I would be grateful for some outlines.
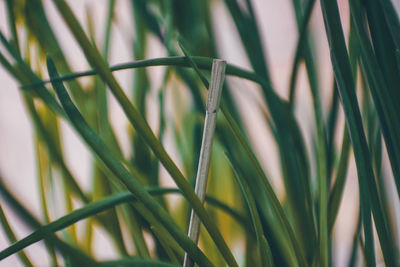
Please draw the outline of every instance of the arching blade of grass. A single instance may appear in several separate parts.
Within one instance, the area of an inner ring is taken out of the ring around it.
[[[78,249],[66,243],[53,235],[49,235],[45,241],[46,245],[54,247],[62,254],[65,260],[69,260],[78,266],[96,266],[96,262],[91,258]],[[13,210],[29,228],[35,229],[39,229],[41,227],[41,223],[13,196],[3,183],[3,177],[0,176],[0,193],[4,199],[13,209]]]
[[[138,201],[138,199],[130,192],[120,192],[122,193],[117,193],[95,202],[90,203],[79,209],[73,211],[46,225],[42,226],[37,230],[28,236],[20,240],[4,250],[0,252],[0,260],[19,251],[30,245],[43,239],[54,233],[63,229],[79,221],[102,212],[120,204]],[[206,202],[220,209],[230,215],[245,227],[245,229],[249,234],[253,233],[251,229],[247,229],[247,220],[244,216],[225,204],[210,196],[206,196]],[[151,195],[155,196],[167,194],[183,194],[180,190],[172,188],[148,188],[147,191]]]
[[[42,119],[39,115],[35,108],[31,99],[25,97],[25,102],[29,113],[33,121],[35,129],[45,145],[47,149],[49,155],[54,162],[55,167],[60,168],[61,174],[62,172],[64,182],[66,186],[65,187],[69,194],[74,195],[84,203],[88,203],[91,197],[86,195],[82,190],[77,182],[66,164],[59,146],[53,136],[49,133],[49,129],[45,127],[45,125]],[[97,218],[102,227],[103,225],[107,231],[111,236],[113,240],[115,245],[121,250],[119,251],[124,251],[123,247],[119,247],[121,246],[122,237],[117,234],[113,229],[113,225],[107,222],[107,219],[100,217]]]
[[[346,120],[354,150],[359,182],[361,198],[361,207],[366,241],[372,242],[372,225],[370,222],[370,212],[369,205],[371,205],[377,231],[385,261],[388,266],[395,266],[396,262],[395,257],[396,251],[391,238],[388,233],[387,214],[383,214],[380,200],[376,188],[375,180],[371,162],[371,157],[366,140],[361,119],[361,116],[356,95],[348,57],[337,5],[337,1],[325,0],[321,0],[321,5],[328,39],[330,47],[332,63],[340,95],[346,118]],[[369,257],[368,262],[369,265],[375,265],[373,244],[367,244],[367,250],[366,256]]]
[[[11,227],[10,226],[6,217],[0,204],[0,222],[2,226],[3,230],[6,235],[8,239],[11,243],[15,243],[17,240],[17,239]],[[30,260],[23,251],[19,251],[18,254],[19,259],[20,259],[24,266],[33,266],[33,265]]]
[[[107,84],[121,106],[127,117],[137,131],[148,144],[156,156],[164,166],[190,203],[200,218],[213,239],[216,243],[218,248],[225,259],[231,265],[236,266],[237,264],[230,250],[216,226],[208,214],[195,194],[192,188],[158,140],[147,123],[136,109],[132,105],[120,86],[113,76],[97,49],[91,45],[82,28],[69,7],[63,0],[54,0],[57,8],[81,47],[89,63],[97,70],[104,81]]]
[[[120,161],[113,156],[113,154],[103,142],[89,126],[86,122],[69,97],[67,92],[61,82],[53,82],[53,85],[60,100],[67,114],[74,126],[81,136],[105,164],[125,185],[149,210],[177,240],[183,249],[189,253],[189,255],[199,263],[208,266],[212,265],[202,252],[197,247],[174,222],[170,216],[159,204],[156,200],[147,193],[143,187],[132,174],[128,172],[126,168],[122,165]],[[52,60],[48,58],[48,66],[50,77],[59,77]]]
[[[114,65],[109,67],[109,71],[113,72],[116,71],[137,68],[149,67],[154,66],[170,66],[191,67],[191,65],[187,58],[183,56],[173,56],[169,57],[165,57],[142,60]],[[227,64],[226,74],[246,79],[254,82],[264,86],[266,85],[266,81],[254,72],[248,71],[230,64]],[[77,78],[95,75],[100,73],[96,70],[90,70],[82,72],[75,72],[63,75],[53,81],[66,81]],[[196,63],[200,69],[207,70],[211,70],[212,63],[213,59],[208,57],[192,56],[192,58]],[[32,88],[37,86],[46,84],[52,82],[49,80],[40,81],[42,80],[34,83],[28,83],[21,86],[21,88],[26,89]]]
[[[230,164],[232,169],[234,172],[234,176],[240,187],[242,191],[243,196],[247,204],[251,217],[256,236],[257,241],[259,250],[260,264],[261,266],[265,266],[270,267],[274,266],[272,256],[268,242],[265,237],[264,233],[256,205],[255,201],[249,188],[244,178],[242,178],[242,174],[235,168],[230,159],[229,154],[226,154],[227,159]]]

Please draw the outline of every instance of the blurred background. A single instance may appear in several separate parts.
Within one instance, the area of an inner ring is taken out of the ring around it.
[[[40,201],[37,174],[33,126],[28,115],[16,82],[4,69],[0,68],[0,170],[5,182],[24,203],[30,203],[31,212],[40,217]],[[290,74],[298,36],[295,14],[291,0],[253,0],[255,14],[259,27],[274,87],[281,97],[287,99]],[[276,145],[271,133],[266,126],[259,108],[261,93],[257,85],[243,79],[228,77],[227,80],[256,153],[272,181],[279,198],[284,199],[284,190]],[[354,161],[351,157],[347,181],[341,206],[334,230],[334,266],[343,266],[348,260],[352,240],[358,214],[358,187]],[[251,70],[251,66],[248,61],[233,21],[222,0],[213,0],[211,14],[219,57],[235,65]],[[115,12],[109,57],[109,65],[132,61],[136,58],[133,53],[132,44],[136,37],[129,0],[116,0]],[[331,100],[333,79],[328,45],[318,0],[312,15],[310,27],[313,37],[320,86],[323,111],[327,110]],[[84,190],[91,190],[91,154],[70,126],[61,120],[62,140],[66,162]],[[183,84],[177,80],[166,89],[165,98],[167,125],[163,140],[166,149],[182,169],[184,164],[178,152],[173,130],[168,124],[183,125],[183,118],[176,114],[176,105],[193,105]],[[76,72],[91,69],[81,50],[50,0],[43,0],[46,13],[71,67]],[[301,65],[297,82],[296,109],[295,113],[305,138],[308,152],[312,151],[314,122],[312,100],[304,67]],[[88,32],[88,16],[93,19],[93,27],[96,43],[103,44],[102,31],[107,19],[108,0],[85,0],[77,1],[69,0],[68,3]],[[157,132],[159,117],[158,94],[163,81],[165,67],[150,67],[147,72],[151,80],[150,89],[146,97],[147,109],[147,117],[151,127]],[[131,152],[128,120],[111,94],[109,98],[110,112],[110,121],[116,133],[124,154],[128,156]],[[117,253],[103,232],[97,231],[95,235],[95,253],[99,259],[112,259]],[[148,34],[144,59],[168,56],[165,46],[153,34]],[[42,241],[27,248],[26,252],[38,266],[49,266],[49,260]],[[129,96],[131,92],[134,75],[130,69],[113,73]],[[14,216],[12,211],[4,203],[3,207],[20,239],[31,232]],[[5,1],[0,0],[0,30],[9,37]],[[339,4],[345,33],[349,31],[349,13],[347,1],[341,0]],[[395,221],[400,222],[399,201],[394,193],[387,197],[392,204]],[[19,262],[16,256],[11,256],[0,263],[1,266],[17,266]],[[176,186],[162,167],[160,171],[165,186]],[[6,248],[9,244],[2,231],[0,231],[0,250]],[[234,252],[239,258],[244,248],[238,240],[235,245]],[[343,115],[341,109],[339,115],[338,132],[343,133]],[[385,172],[389,178],[391,173],[385,153]],[[53,210],[53,219],[63,215],[64,210]],[[78,80],[84,86],[91,83],[90,79],[82,78]],[[390,177],[387,184],[387,188],[395,188]],[[172,207],[176,198],[170,196],[168,204]],[[46,67],[42,66],[43,76],[47,78]],[[397,224],[396,241],[400,238]],[[26,36],[21,36],[21,42],[25,42]],[[400,2],[394,1],[398,8]],[[38,49],[32,46],[27,49]],[[342,142],[338,138],[337,145]]]

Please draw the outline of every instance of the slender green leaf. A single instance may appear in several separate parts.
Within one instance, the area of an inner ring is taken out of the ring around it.
[[[156,156],[171,175],[175,182],[182,191],[203,223],[213,239],[218,244],[218,248],[225,259],[231,266],[236,266],[237,264],[230,250],[216,226],[208,214],[195,194],[193,189],[157,139],[149,126],[137,110],[132,105],[119,84],[112,75],[97,49],[91,45],[79,23],[76,19],[69,6],[62,0],[54,0],[58,10],[67,24],[71,31],[83,50],[86,57],[91,65],[97,70],[104,81],[109,87],[121,106],[127,117],[137,131],[148,144]]]
[[[346,117],[346,121],[349,131],[354,150],[359,182],[361,198],[361,205],[366,242],[367,250],[366,256],[369,257],[368,264],[375,265],[374,254],[372,240],[367,240],[372,238],[372,226],[370,220],[370,210],[369,206],[371,205],[375,223],[386,264],[389,266],[395,266],[395,257],[396,253],[389,235],[386,214],[382,213],[381,203],[376,189],[376,185],[371,163],[371,156],[367,144],[362,124],[360,111],[355,93],[354,83],[345,43],[337,5],[336,1],[325,0],[321,0],[321,5],[327,34],[330,47],[332,63],[342,103]]]
[[[148,194],[143,187],[137,180],[122,164],[113,154],[103,142],[89,126],[72,102],[66,90],[61,82],[54,82],[52,83],[61,102],[68,116],[76,129],[89,146],[99,157],[105,164],[124,184],[152,213],[171,233],[178,241],[182,247],[188,252],[191,257],[200,263],[206,265],[212,265],[205,256],[189,238],[185,235],[183,231],[179,229],[170,216],[160,205],[157,201]],[[49,71],[50,77],[58,77],[58,73],[52,60],[48,58],[47,62]]]
[[[269,257],[271,253],[268,242],[265,236],[257,209],[255,201],[248,186],[245,181],[241,176],[242,174],[237,171],[234,167],[232,163],[229,159],[229,155],[227,155],[227,158],[230,163],[233,170],[235,174],[236,181],[237,181],[242,191],[242,193],[245,199],[249,209],[253,224],[259,249],[260,261],[261,266],[274,266],[272,258]]]

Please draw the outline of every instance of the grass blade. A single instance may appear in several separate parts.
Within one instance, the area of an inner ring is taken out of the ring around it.
[[[398,105],[395,100],[396,98],[392,91],[395,84],[388,85],[387,77],[385,79],[385,68],[379,67],[381,66],[370,42],[363,21],[362,13],[360,3],[359,1],[350,1],[352,19],[353,19],[356,31],[359,36],[362,56],[362,65],[365,72],[366,76],[379,118],[386,146],[389,156],[397,190],[400,197],[400,120],[397,114]]]
[[[248,186],[246,183],[244,178],[242,178],[242,174],[237,171],[232,163],[228,154],[227,153],[227,158],[234,172],[234,176],[240,187],[244,198],[245,198],[251,217],[256,236],[257,241],[259,250],[260,262],[260,266],[270,267],[274,266],[268,242],[265,237],[260,218],[259,214],[257,210],[256,203]]]
[[[157,139],[147,123],[136,109],[132,105],[119,84],[112,75],[97,49],[91,45],[88,39],[79,23],[76,19],[69,6],[62,0],[54,0],[58,10],[67,24],[71,31],[83,50],[86,57],[91,65],[97,70],[104,81],[109,87],[121,106],[127,117],[137,131],[148,144],[156,156],[170,174],[178,186],[182,191],[200,218],[213,239],[216,243],[219,250],[229,265],[236,266],[237,264],[230,250],[216,226],[209,216],[194,192],[190,185]]]
[[[366,238],[372,237],[372,227],[370,220],[369,205],[371,205],[375,223],[386,264],[394,267],[396,263],[395,258],[396,253],[391,241],[391,237],[388,235],[386,214],[382,214],[381,202],[377,193],[375,180],[371,162],[371,158],[363,128],[357,99],[355,94],[353,78],[345,44],[343,33],[336,1],[326,0],[321,0],[321,6],[330,47],[332,63],[342,103],[346,117],[346,121],[349,131],[354,150],[360,187],[362,216],[363,216],[364,230]],[[369,259],[368,264],[375,265],[374,252],[372,249],[372,244],[366,244],[367,250],[366,254]]]
[[[6,249],[0,252],[0,258],[2,259],[14,253],[23,249],[28,246],[45,238],[52,234],[65,228],[79,221],[112,208],[123,203],[134,202],[139,200],[130,192],[120,192],[122,193],[117,193],[100,200],[90,203],[79,209],[73,211],[48,224],[39,227],[39,229]],[[247,219],[230,207],[210,196],[205,197],[206,202],[217,207],[226,212],[245,226],[247,223]],[[148,188],[147,192],[154,196],[175,193],[183,194],[180,190],[172,188]]]
[[[0,222],[5,233],[9,241],[13,243],[17,241],[16,237],[8,222],[8,221],[1,206],[0,207]],[[24,265],[25,266],[33,266],[33,265],[30,260],[23,251],[19,251],[18,254],[18,256],[21,261]]]
[[[66,260],[69,260],[79,266],[96,266],[96,262],[91,258],[85,254],[83,252],[59,239],[53,235],[49,235],[45,241],[46,245],[53,246],[63,255]],[[39,221],[12,195],[2,182],[3,179],[0,175],[0,193],[6,201],[13,209],[16,214],[20,217],[23,222],[31,228],[36,229],[40,229],[41,225]]]
[[[113,154],[89,126],[72,102],[68,95],[68,94],[61,82],[53,82],[53,85],[60,100],[68,116],[76,129],[89,146],[99,157],[105,164],[125,185],[152,213],[171,233],[185,250],[198,262],[207,266],[210,266],[211,264],[202,252],[197,247],[177,226],[173,221],[170,216],[159,204],[159,203],[146,192],[141,184],[126,169],[119,160],[114,157]],[[49,71],[50,77],[58,77],[58,73],[52,60],[48,58],[47,62]]]
[[[291,259],[301,265],[306,265],[305,258],[294,233],[292,228],[274,191],[258,160],[250,146],[249,142],[233,118],[230,114],[225,108],[224,102],[222,98],[221,109],[222,113],[227,121],[234,135],[237,139],[254,168],[261,181],[261,187],[265,190],[266,194],[274,212],[278,218],[279,223],[287,234],[291,242],[291,246],[297,259]],[[182,50],[187,57],[193,68],[201,79],[207,89],[209,86],[209,82],[201,72],[195,61],[194,61],[192,56],[189,55],[187,50],[181,45]]]

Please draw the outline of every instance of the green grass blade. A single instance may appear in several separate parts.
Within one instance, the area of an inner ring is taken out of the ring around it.
[[[390,30],[393,39],[396,45],[398,51],[399,48],[400,50],[400,24],[398,15],[393,5],[392,1],[388,0],[381,0],[383,1],[378,1],[382,9],[387,25]]]
[[[346,126],[343,132],[343,137],[341,149],[341,153],[339,158],[339,162],[335,178],[335,182],[330,194],[329,199],[329,205],[328,212],[329,210],[328,219],[328,232],[331,233],[337,216],[342,198],[343,193],[346,180],[347,172],[348,168],[351,145],[349,134]]]
[[[297,43],[290,77],[289,92],[289,103],[292,107],[294,105],[295,93],[295,86],[297,75],[299,65],[302,57],[304,57],[303,52],[304,54],[304,46],[306,45],[307,37],[307,27],[308,27],[315,1],[316,0],[309,0],[305,8],[299,28],[299,37]]]
[[[357,33],[360,39],[360,43],[362,56],[361,60],[363,68],[365,71],[369,86],[377,111],[390,160],[392,169],[394,176],[398,194],[400,195],[400,119],[398,115],[398,105],[394,100],[396,97],[391,92],[390,86],[395,86],[395,84],[389,86],[385,79],[384,73],[385,69],[381,68],[372,46],[369,40],[368,34],[365,29],[363,23],[363,19],[360,7],[360,2],[356,1],[350,2],[352,19],[353,19]]]
[[[96,266],[96,262],[91,258],[78,249],[73,247],[70,245],[59,239],[55,235],[50,235],[45,241],[47,245],[53,246],[63,255],[65,259],[72,260],[70,261],[80,266]],[[31,228],[35,229],[39,229],[41,226],[40,222],[13,196],[3,183],[3,179],[0,175],[0,193],[6,202],[12,207],[14,212],[20,217],[23,222]]]
[[[328,228],[328,232],[331,233],[338,213],[347,177],[347,173],[351,148],[350,138],[346,124],[345,124],[342,136],[342,144],[340,152],[339,161],[337,168],[336,174],[333,187],[330,193],[329,200]],[[360,48],[359,41],[356,34],[354,23],[350,20],[349,47],[349,60],[352,72],[352,76],[355,82],[355,88],[357,88],[357,69],[359,56],[360,52]],[[338,90],[336,84],[334,90]],[[338,97],[338,92],[336,92],[336,97]],[[334,142],[332,138],[330,142]],[[333,165],[333,161],[331,164]]]
[[[361,214],[359,213],[358,217],[357,224],[353,238],[352,243],[352,247],[350,255],[350,259],[349,262],[348,267],[354,267],[356,266],[357,258],[357,249],[360,236],[361,228]]]
[[[271,254],[269,246],[267,241],[266,241],[264,233],[260,219],[260,217],[257,210],[256,203],[249,188],[241,174],[234,166],[230,160],[229,154],[226,154],[228,161],[231,165],[231,167],[234,172],[234,176],[241,189],[244,198],[247,204],[251,217],[256,236],[257,241],[259,250],[260,262],[260,266],[274,266],[272,258],[269,257],[269,254]]]
[[[328,264],[329,243],[328,238],[328,180],[327,171],[328,166],[327,157],[327,145],[325,123],[323,117],[320,95],[320,90],[317,77],[318,77],[313,57],[310,39],[306,32],[307,21],[310,19],[312,9],[314,5],[315,1],[308,1],[303,15],[301,11],[300,1],[294,0],[293,3],[296,15],[299,33],[303,35],[298,38],[300,38],[299,42],[304,42],[304,44],[298,44],[302,50],[296,51],[295,60],[295,64],[296,66],[296,57],[302,56],[304,58],[308,76],[312,96],[314,111],[316,134],[316,166],[319,201],[319,230],[319,259],[322,266],[327,266]],[[314,249],[311,241],[311,245],[307,246],[307,252],[308,258],[312,258],[312,256]],[[293,106],[293,96],[289,94],[289,105]],[[292,76],[290,86],[294,86],[294,77]],[[292,93],[294,89],[290,88],[290,93]],[[297,66],[293,67],[297,69]]]
[[[137,61],[119,64],[109,67],[109,71],[113,72],[116,71],[137,68],[149,67],[154,66],[168,66],[191,67],[191,65],[187,58],[183,56],[172,56],[168,57],[164,57],[142,60],[137,60]],[[227,67],[226,71],[227,75],[231,75],[249,80],[264,86],[267,84],[265,80],[253,72],[249,71],[243,69],[227,63]],[[53,81],[66,81],[77,78],[95,75],[97,75],[100,73],[96,70],[90,70],[88,71],[80,72],[76,72],[63,75]],[[196,63],[200,69],[207,70],[211,70],[212,62],[213,58],[206,57],[192,56],[192,58]],[[28,84],[20,86],[24,89],[34,87],[52,82],[49,79],[44,81],[40,81],[36,83]]]
[[[132,192],[171,233],[177,240],[180,245],[198,262],[208,266],[212,264],[209,261],[201,251],[197,247],[173,221],[169,214],[162,208],[156,200],[147,193],[143,187],[132,174],[128,172],[118,159],[113,156],[113,154],[97,135],[89,126],[72,102],[66,90],[61,82],[53,82],[53,85],[60,100],[68,116],[76,129],[89,146],[113,173],[117,177],[123,182],[128,189]],[[59,77],[52,60],[48,58],[48,67],[50,77]]]
[[[0,204],[0,222],[2,226],[3,230],[7,237],[10,242],[13,243],[17,241],[16,237],[12,229],[9,224],[7,219],[1,206]],[[19,251],[18,254],[19,259],[20,259],[24,266],[33,266],[33,265],[30,260],[23,251]]]
[[[41,83],[41,80],[30,68],[22,59],[13,48],[6,39],[2,32],[0,30],[0,40],[3,44],[7,50],[13,57],[17,62],[15,65],[11,65],[4,57],[2,54],[0,57],[0,61],[3,65],[16,80],[18,80],[21,85],[26,84],[36,84]],[[31,87],[28,91],[33,92],[38,96],[57,114],[61,116],[66,116],[61,107],[50,92],[42,85],[36,85],[34,92]]]
[[[237,1],[238,0],[225,0],[226,4],[238,30],[240,37],[246,51],[246,53],[253,67],[255,72],[262,77],[266,79],[267,83],[270,83],[269,71],[266,63],[258,28],[253,18],[242,11]]]
[[[51,234],[61,230],[79,221],[112,208],[123,203],[134,202],[138,199],[130,192],[120,192],[122,193],[117,193],[100,200],[90,203],[79,209],[73,211],[66,215],[65,215],[54,221],[41,227],[33,233],[17,242],[11,246],[0,252],[0,260],[19,251],[30,245],[47,237]],[[245,226],[247,225],[247,219],[232,208],[212,197],[206,195],[206,202],[219,208],[239,221]],[[180,190],[172,188],[148,188],[147,192],[154,196],[175,193],[183,194]]]
[[[380,1],[372,1],[368,0],[362,2],[362,6],[365,8],[369,32],[376,56],[378,62],[389,91],[393,96],[392,102],[398,105],[400,104],[400,94],[397,89],[400,87],[400,70],[397,65],[395,54],[398,49],[392,37],[390,27],[394,27],[400,23],[398,22],[391,26],[387,25],[387,18],[385,18],[385,14],[382,8],[382,4],[379,4]]]
[[[17,52],[19,53],[19,46],[20,48],[19,42],[20,44],[19,39],[17,31],[15,14],[14,11],[13,1],[11,0],[7,0],[6,3],[8,19],[8,22],[12,38],[10,41],[10,42]]]
[[[358,102],[356,97],[353,78],[345,44],[343,33],[336,1],[326,0],[321,0],[321,5],[327,34],[330,47],[332,63],[346,118],[346,120],[354,150],[359,180],[361,199],[361,205],[365,234],[366,238],[371,239],[372,235],[372,226],[370,223],[370,212],[369,205],[371,205],[375,223],[386,264],[389,266],[395,266],[395,257],[396,253],[391,241],[391,237],[388,235],[386,214],[382,214],[381,203],[376,188],[375,180],[371,162],[371,158],[362,124],[360,111],[358,106]],[[369,259],[368,264],[375,265],[374,257],[373,244],[366,244],[368,250],[366,254]],[[366,241],[371,243],[371,240]]]
[[[54,31],[47,17],[43,4],[41,0],[33,0],[26,2],[26,8],[25,6],[26,14],[26,22],[25,26],[29,29],[30,37],[37,41],[37,43],[46,55],[51,55],[57,63],[61,71],[67,73],[71,72],[71,68],[68,63],[59,43],[57,39]],[[80,108],[86,110],[86,102],[83,100],[87,97],[83,89],[77,81],[72,81],[67,83],[71,91],[72,96]]]
[[[132,145],[133,155],[131,160],[139,171],[145,174],[149,180],[147,181],[151,185],[158,185],[158,173],[154,173],[154,166],[158,164],[152,158],[148,147],[141,136],[133,134],[131,139]],[[140,68],[133,71],[133,93],[132,98],[135,106],[144,118],[146,117],[146,97],[150,89],[151,84],[146,69]],[[144,26],[144,16],[137,7],[138,1],[132,1],[132,14],[134,18],[136,39],[133,43],[133,47],[134,59],[137,60],[145,58],[146,51],[147,37],[146,39],[147,32]]]
[[[104,81],[107,84],[121,106],[127,117],[137,131],[148,144],[156,156],[164,166],[186,197],[212,237],[221,253],[230,265],[236,266],[237,264],[230,250],[216,226],[208,214],[195,194],[193,189],[157,139],[149,126],[137,110],[132,105],[119,84],[112,75],[97,49],[91,45],[82,28],[69,7],[63,0],[55,0],[54,2],[63,18],[81,47],[89,63],[97,70]]]
[[[99,267],[112,267],[116,266],[123,267],[133,266],[138,267],[176,267],[181,265],[179,265],[165,262],[151,259],[128,258],[123,258],[125,259],[121,259],[113,261],[103,262],[99,263]]]
[[[302,253],[303,253],[299,245],[295,235],[284,212],[274,191],[258,160],[250,146],[249,142],[233,118],[227,110],[226,110],[224,101],[222,98],[220,108],[230,127],[232,131],[242,147],[251,163],[252,163],[255,170],[261,180],[263,186],[270,201],[274,211],[279,221],[283,226],[283,228],[289,236],[295,254],[300,265],[305,265],[305,259]],[[199,76],[204,84],[205,87],[208,88],[209,83],[205,76],[201,73],[199,68],[196,63],[191,56],[189,56],[188,52],[182,45],[181,47],[183,51],[187,57],[193,68]]]

